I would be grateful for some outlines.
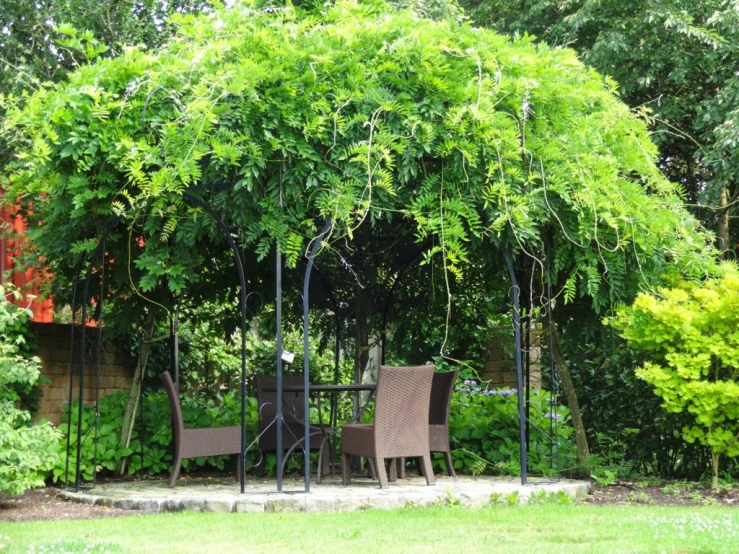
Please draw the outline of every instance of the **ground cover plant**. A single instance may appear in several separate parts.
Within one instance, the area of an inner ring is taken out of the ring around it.
[[[252,552],[344,552],[359,549],[370,552],[402,551],[407,552],[450,551],[461,552],[502,551],[515,553],[536,552],[568,553],[575,552],[608,552],[723,553],[739,550],[739,513],[730,508],[711,507],[699,509],[627,506],[597,507],[582,505],[562,505],[554,501],[521,507],[495,506],[478,509],[455,507],[338,513],[252,514],[181,513],[82,521],[32,522],[0,525],[0,542],[8,552],[47,551],[55,544],[55,550],[81,552],[94,546],[96,551],[127,552],[177,551],[186,552],[245,550]]]
[[[452,398],[449,417],[449,428],[453,462],[457,471],[474,474],[489,473],[520,476],[517,398],[515,389],[485,389],[472,379],[461,380]],[[549,391],[537,390],[530,393],[530,414],[529,473],[541,475],[555,475],[557,470],[576,466],[574,442],[570,439],[573,431],[569,418],[569,410],[563,406],[551,406]]]

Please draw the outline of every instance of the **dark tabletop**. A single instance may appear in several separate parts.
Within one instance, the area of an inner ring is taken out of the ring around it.
[[[309,392],[351,392],[374,391],[376,388],[376,384],[337,384],[335,385],[309,384]],[[282,388],[283,393],[288,392],[304,392],[304,385],[284,385]],[[277,392],[277,386],[263,387],[264,392]]]

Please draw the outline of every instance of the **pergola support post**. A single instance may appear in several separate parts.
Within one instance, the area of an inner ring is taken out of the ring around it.
[[[237,245],[228,227],[213,208],[201,199],[188,192],[183,192],[184,196],[211,215],[221,229],[234,254],[240,286],[241,324],[241,374],[240,385],[241,407],[240,421],[241,429],[241,440],[239,470],[240,493],[244,494],[245,490],[246,412],[246,300],[247,296],[245,274],[242,259]],[[179,378],[179,367],[177,374]]]
[[[304,473],[305,492],[310,492],[310,417],[309,396],[310,374],[309,333],[309,291],[310,279],[315,257],[325,237],[330,229],[332,224],[332,220],[327,220],[321,232],[315,239],[309,255],[303,285],[303,347],[304,351],[303,366],[304,394]]]
[[[515,269],[510,252],[503,248],[501,252],[507,266],[511,283],[511,297],[513,309],[513,322],[515,349],[515,365],[516,369],[519,431],[520,460],[521,472],[521,481],[522,485],[527,485],[527,462],[526,429],[524,403],[524,388],[521,336],[519,298],[520,292],[516,278]]]

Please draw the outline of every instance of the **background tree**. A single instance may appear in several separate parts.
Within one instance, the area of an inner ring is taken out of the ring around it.
[[[734,248],[729,217],[739,196],[736,161],[727,151],[726,132],[734,126],[732,113],[736,105],[737,76],[735,69],[739,63],[739,16],[735,2],[726,0],[690,1],[667,0],[655,3],[644,0],[615,1],[581,0],[533,0],[525,2],[461,0],[461,4],[478,24],[491,27],[507,33],[530,33],[549,43],[573,47],[584,62],[617,81],[620,96],[635,110],[648,110],[654,138],[660,149],[660,168],[670,180],[680,184],[688,207],[709,227],[716,230],[719,248],[724,251]]]
[[[659,167],[670,180],[679,184],[685,205],[718,236],[717,245],[729,257],[734,246],[736,232],[733,216],[737,198],[736,132],[737,50],[737,3],[722,1],[665,2],[565,0],[497,1],[460,0],[461,4],[476,23],[509,34],[531,34],[548,43],[573,47],[584,62],[618,82],[618,94],[635,111],[648,116],[653,138],[660,148]],[[675,441],[672,431],[683,427],[685,416],[665,413],[652,396],[644,394],[645,386],[628,368],[639,364],[644,355],[628,348],[610,329],[604,329],[587,304],[563,309],[561,304],[555,312],[569,366],[580,394],[591,444],[597,444],[601,456],[623,459],[644,471],[656,471],[662,475],[700,477],[707,458],[703,449]],[[640,409],[624,419],[629,410],[611,410],[609,406],[632,405],[636,396]]]

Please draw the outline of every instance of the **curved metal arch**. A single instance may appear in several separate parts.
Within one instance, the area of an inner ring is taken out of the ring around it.
[[[186,191],[182,195],[207,212],[216,222],[221,229],[234,254],[241,289],[240,293],[241,315],[241,379],[240,384],[241,406],[241,448],[241,455],[239,459],[239,480],[241,493],[245,493],[245,471],[246,429],[246,313],[247,309],[246,302],[247,297],[244,267],[240,252],[228,226],[213,208],[203,200]]]
[[[304,393],[304,411],[305,415],[304,428],[304,446],[305,450],[304,461],[304,471],[305,491],[310,492],[310,429],[309,386],[310,382],[309,355],[309,288],[311,273],[314,263],[315,258],[322,243],[331,228],[333,221],[329,219],[325,223],[323,228],[319,234],[315,239],[309,255],[304,279],[303,292],[303,342],[304,354],[303,365]],[[283,445],[278,444],[278,448]]]

